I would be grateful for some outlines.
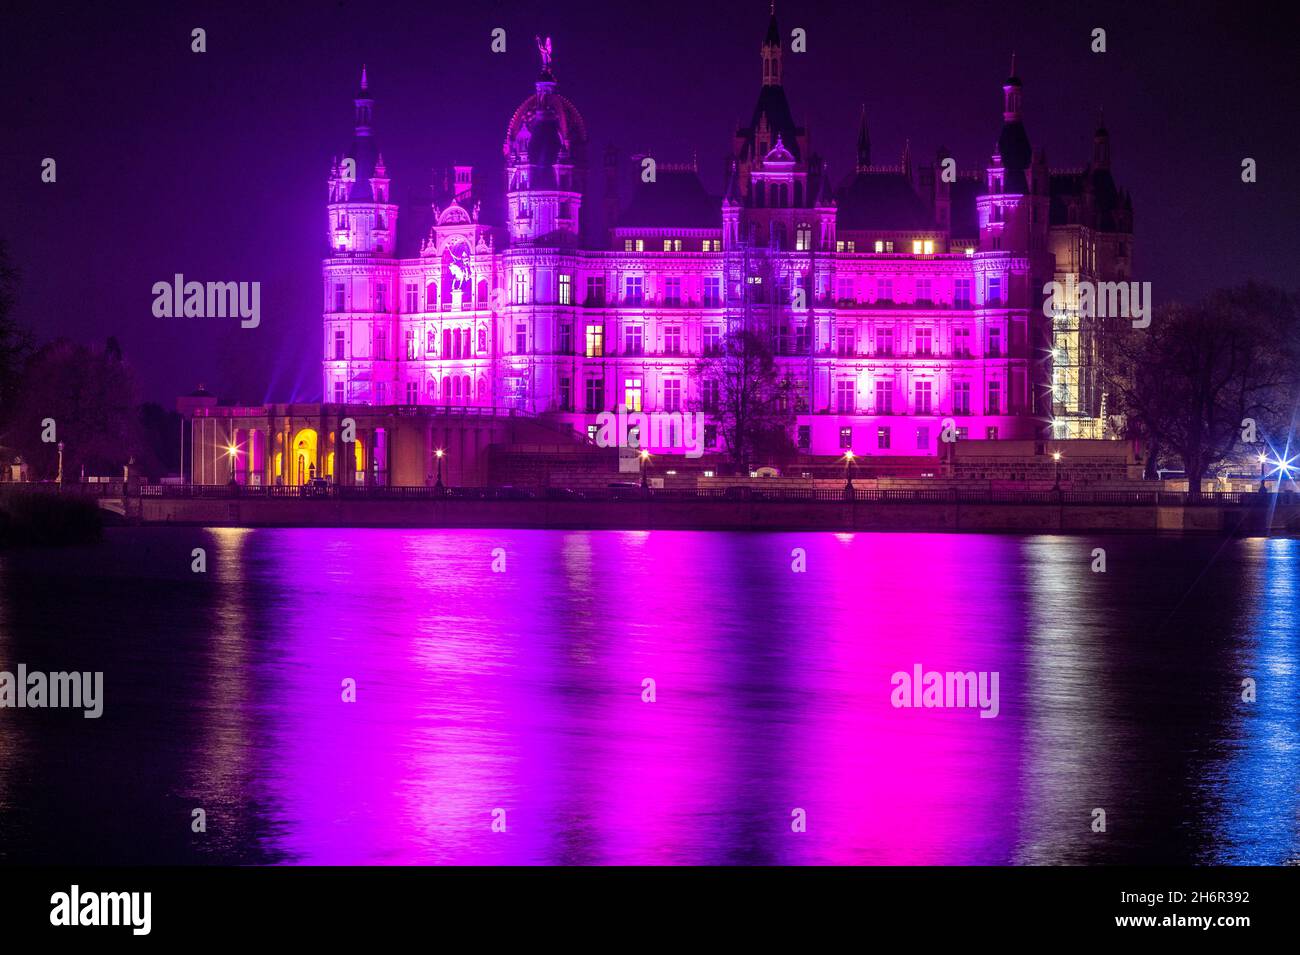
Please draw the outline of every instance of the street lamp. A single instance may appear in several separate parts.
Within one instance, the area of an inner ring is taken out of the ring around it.
[[[63,482],[63,457],[65,446],[64,441],[59,441],[57,444],[58,459],[57,470],[56,483],[61,486]]]
[[[444,455],[444,449],[440,448],[435,450],[435,454],[437,461],[437,473],[435,485],[435,490],[440,494],[445,490],[442,475],[442,463]]]
[[[1054,463],[1054,483],[1053,490],[1058,492],[1061,490],[1060,483],[1060,461],[1062,456],[1060,451],[1053,451],[1052,456]]]
[[[846,451],[844,458],[846,467],[845,472],[846,479],[844,489],[844,495],[846,499],[852,499],[854,496],[854,488],[852,482],[851,470],[855,457],[851,449]]]
[[[1266,468],[1268,458],[1266,453],[1260,453],[1258,456],[1258,462],[1260,466],[1260,475],[1259,494],[1267,493],[1266,480],[1267,475]]]
[[[649,451],[643,449],[640,453],[639,457],[641,472],[641,482],[642,490],[648,493],[649,488],[648,483],[648,464],[650,457]]]

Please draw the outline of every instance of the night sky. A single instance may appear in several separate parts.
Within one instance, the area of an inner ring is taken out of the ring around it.
[[[139,375],[145,398],[167,402],[201,382],[224,397],[250,401],[319,400],[324,206],[329,161],[351,141],[352,97],[362,62],[369,66],[376,130],[407,225],[410,203],[427,203],[430,169],[465,161],[498,174],[505,124],[539,71],[533,34],[552,34],[560,90],[584,113],[595,180],[606,143],[674,163],[697,153],[705,185],[718,193],[732,130],[751,113],[761,83],[759,48],[768,19],[768,2],[380,3],[330,3],[78,5],[17,3],[0,15],[0,87],[3,91],[0,232],[23,275],[17,317],[44,338],[65,335],[94,343],[114,334]],[[1054,169],[1087,163],[1098,107],[1104,108],[1116,180],[1134,196],[1136,280],[1151,280],[1156,303],[1255,278],[1296,288],[1300,83],[1294,21],[1262,4],[1005,2],[997,3],[778,3],[788,97],[836,181],[852,171],[860,103],[867,105],[875,163],[896,163],[907,138],[919,163],[947,144],[963,169],[986,164],[1001,125],[1001,86],[1014,50],[1025,91],[1025,126]],[[179,272],[196,281],[261,281],[262,327],[243,331],[235,319],[162,319],[152,316],[152,285]],[[807,30],[808,53],[788,52],[793,27]],[[490,52],[490,31],[506,28],[508,53]],[[1259,182],[1241,183],[1241,160],[1257,159]],[[1108,53],[1090,52],[1090,32],[1105,27]],[[190,52],[192,28],[207,30],[207,53]],[[41,183],[41,160],[57,159],[57,183]]]

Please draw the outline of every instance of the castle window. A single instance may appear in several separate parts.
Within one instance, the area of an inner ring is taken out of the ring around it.
[[[526,354],[528,349],[527,330],[527,324],[517,324],[515,336],[515,352],[518,354]]]
[[[376,311],[386,311],[386,284],[380,283],[375,286],[375,292],[374,307]]]
[[[718,410],[719,402],[720,387],[718,380],[713,378],[707,378],[702,383],[702,400],[703,410],[708,413],[714,413]]]
[[[624,252],[630,252],[634,251],[634,240],[630,239],[624,239]]]
[[[953,349],[955,357],[963,358],[967,358],[971,357],[971,330],[968,328],[958,328],[953,331],[954,337],[954,344]]]
[[[875,413],[881,415],[887,415],[892,414],[892,406],[893,384],[891,380],[884,379],[875,381]]]
[[[528,297],[528,276],[526,271],[522,269],[515,270],[514,281],[514,291],[513,300],[514,304],[523,304],[527,303]]]
[[[417,352],[416,335],[414,329],[408,329],[405,333],[406,356],[407,360],[415,360],[417,357]]]
[[[970,415],[970,382],[961,381],[953,384],[953,413],[956,415]]]
[[[854,414],[854,402],[855,382],[851,379],[842,379],[836,381],[836,409],[839,414]]]
[[[852,443],[852,431],[851,427],[846,426],[840,428],[839,435],[839,445],[842,450],[850,450]]]
[[[987,305],[998,305],[1002,304],[1002,286],[1001,279],[997,277],[989,277],[987,284]]]
[[[346,356],[345,350],[346,346],[345,341],[345,331],[336,331],[334,335],[334,360],[345,360]]]
[[[642,304],[643,300],[644,281],[642,276],[627,276],[625,279],[625,292],[624,296],[625,304]]]
[[[644,239],[635,239],[635,252],[644,252]]]
[[[568,355],[573,353],[573,343],[572,326],[568,324],[561,324],[559,328],[559,350],[560,354]],[[486,333],[480,329],[480,335],[485,342]],[[480,349],[481,352],[486,349]]]
[[[377,360],[387,360],[387,331],[381,328],[375,330],[374,343],[374,358]]]
[[[918,450],[929,450],[929,427],[922,426],[917,428],[916,433],[916,446]]]
[[[480,328],[478,332],[478,350],[480,354],[486,355],[488,350],[487,347],[487,333],[486,329]],[[565,326],[566,330],[569,326]]]
[[[807,251],[811,249],[811,229],[809,225],[801,223],[796,229],[796,242],[795,247],[796,251]]]
[[[714,355],[720,353],[721,349],[721,329],[717,326],[705,326],[703,330],[703,347],[705,355]]]
[[[966,309],[971,307],[971,279],[958,278],[954,280],[954,307]]]
[[[664,382],[664,410],[668,412],[675,412],[680,411],[681,407],[682,380],[678,379],[666,379]]]
[[[703,287],[704,307],[719,307],[722,303],[722,281],[721,277],[713,276],[709,276],[704,278]]]
[[[877,280],[877,302],[893,302],[893,286],[892,279],[886,279],[882,278]]]
[[[922,240],[913,240],[912,245],[912,255],[918,255],[922,253]]]
[[[855,330],[851,327],[841,327],[836,329],[837,347],[837,352],[839,356],[844,357],[853,356],[855,348]]]
[[[586,300],[585,304],[588,306],[604,306],[606,297],[605,290],[605,280],[604,276],[588,276],[586,282]]]
[[[600,412],[604,403],[604,384],[602,378],[590,378],[585,380],[585,406],[588,413]]]
[[[339,282],[334,285],[334,312],[342,312],[346,310],[346,297],[345,286]]]
[[[624,404],[628,412],[640,412],[642,409],[642,379],[638,378],[629,378],[625,380]]]
[[[559,304],[564,305],[572,305],[572,289],[573,279],[572,275],[565,273],[561,273],[559,277]]]
[[[934,244],[933,240],[923,240],[923,254],[928,255],[934,255]]]
[[[918,303],[928,303],[932,301],[932,280],[928,278],[918,278],[916,283],[915,292],[915,301]]]
[[[680,326],[672,325],[665,328],[665,340],[664,353],[668,355],[677,355],[681,354],[681,343],[682,331]]]
[[[884,252],[884,242],[881,240],[875,240],[874,245],[874,252],[878,254]]]
[[[418,285],[414,284],[407,284],[405,287],[405,311],[408,313],[414,313],[419,311],[418,298]]]
[[[603,327],[598,325],[591,325],[586,328],[585,354],[587,358],[599,357],[603,357]]]
[[[665,279],[664,305],[669,306],[681,306],[681,277],[670,277]]]
[[[564,411],[570,410],[571,402],[571,379],[568,377],[559,377],[559,393],[558,398],[559,410]]]
[[[887,450],[891,447],[891,427],[883,426],[878,428],[877,435],[877,439],[878,449]]]
[[[418,382],[411,381],[406,383],[406,405],[414,405],[418,403],[419,393]]]
[[[333,383],[333,399],[335,404],[345,404],[346,387],[344,381],[337,381]]]
[[[989,330],[989,345],[987,357],[1001,357],[1001,328],[992,326]]]
[[[624,354],[634,356],[643,354],[643,329],[641,325],[629,325],[625,327]]]
[[[932,382],[924,380],[915,382],[914,389],[914,405],[916,414],[930,414],[932,406]]]
[[[1001,383],[997,380],[992,380],[988,382],[987,391],[987,398],[986,413],[992,415],[1000,414],[1001,410]],[[996,437],[995,434],[990,437]]]

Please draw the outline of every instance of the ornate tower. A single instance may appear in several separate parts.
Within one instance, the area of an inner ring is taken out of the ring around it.
[[[346,155],[334,158],[328,182],[327,229],[328,256],[323,262],[324,320],[323,393],[327,403],[387,404],[396,401],[397,264],[395,246],[398,207],[390,198],[390,180],[373,134],[373,106],[364,66],[354,102],[354,137]]]

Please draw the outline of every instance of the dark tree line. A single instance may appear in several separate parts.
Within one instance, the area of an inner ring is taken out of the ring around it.
[[[1190,489],[1198,493],[1203,478],[1212,477],[1226,467],[1251,461],[1271,443],[1276,447],[1289,445],[1300,397],[1300,316],[1295,295],[1274,287],[1254,283],[1217,291],[1195,304],[1170,303],[1156,309],[1150,328],[1125,332],[1117,344],[1116,388],[1129,436],[1143,438],[1150,450],[1148,477],[1162,463],[1178,462],[1187,474]]]
[[[136,379],[116,340],[110,337],[102,346],[93,347],[61,338],[40,344],[14,317],[20,275],[10,263],[4,242],[0,239],[0,466],[7,467],[22,458],[33,481],[54,479],[58,466],[58,442],[64,442],[64,480],[76,481],[84,468],[88,475],[121,476],[122,468],[134,459],[136,472],[156,478],[176,470],[179,456],[179,414],[152,403],[141,405]]]

